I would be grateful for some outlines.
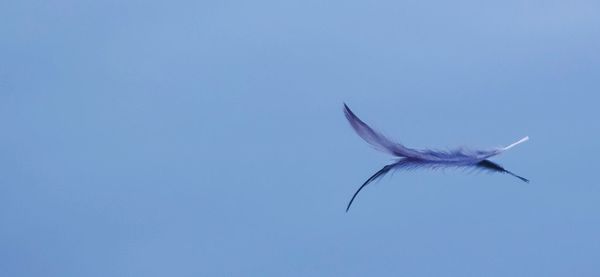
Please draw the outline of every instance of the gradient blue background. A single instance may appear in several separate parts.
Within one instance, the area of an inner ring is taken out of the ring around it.
[[[0,276],[600,276],[600,187],[598,183],[600,76],[600,4],[596,1],[167,1],[9,1],[0,2]],[[533,181],[529,185],[507,175],[469,174],[459,171],[395,173],[363,191],[348,215],[343,209],[356,187],[391,158],[370,148],[353,133],[342,114],[342,102],[347,102],[361,118],[409,146],[443,148],[463,145],[482,147],[505,145],[528,134],[532,139],[494,160]]]

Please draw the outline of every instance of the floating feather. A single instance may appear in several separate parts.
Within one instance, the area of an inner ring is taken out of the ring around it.
[[[438,151],[426,149],[413,149],[406,147],[399,143],[390,140],[370,127],[356,116],[345,103],[344,105],[344,112],[347,119],[352,127],[359,136],[378,150],[388,153],[398,158],[394,163],[385,166],[365,181],[354,194],[348,204],[346,211],[347,212],[358,194],[365,186],[384,175],[392,170],[407,170],[421,168],[427,168],[432,169],[454,167],[465,167],[486,170],[492,172],[505,173],[513,176],[525,182],[529,182],[529,180],[513,173],[487,159],[505,151],[523,142],[527,141],[530,137],[525,137],[514,143],[504,147],[487,150],[470,150],[463,148],[450,151]]]

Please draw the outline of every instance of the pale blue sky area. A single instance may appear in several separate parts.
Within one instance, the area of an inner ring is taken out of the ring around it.
[[[9,1],[0,1],[0,276],[498,276],[600,276],[600,192],[599,173],[600,135],[600,1],[187,1]],[[352,132],[341,111],[344,101],[364,120],[411,147],[502,146],[529,134],[532,139],[493,160],[532,181],[529,185],[507,175],[464,172],[460,170],[398,172],[363,190],[347,215],[343,210],[356,188],[391,158],[372,149]]]

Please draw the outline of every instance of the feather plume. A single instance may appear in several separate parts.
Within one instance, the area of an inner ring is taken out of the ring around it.
[[[525,137],[505,147],[494,148],[487,150],[472,150],[464,148],[448,151],[440,151],[425,149],[412,149],[389,139],[382,134],[373,129],[355,115],[345,103],[344,106],[344,112],[347,119],[354,130],[361,138],[378,150],[392,155],[398,159],[395,162],[385,166],[365,181],[353,195],[347,206],[346,213],[358,194],[363,188],[372,182],[380,178],[392,170],[408,170],[420,168],[433,169],[456,167],[473,168],[490,172],[505,173],[520,179],[525,182],[530,181],[505,169],[501,166],[487,159],[497,155],[515,146],[528,140],[530,137]]]

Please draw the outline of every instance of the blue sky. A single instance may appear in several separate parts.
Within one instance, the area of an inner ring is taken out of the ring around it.
[[[600,6],[597,1],[52,1],[1,1],[0,6],[0,166],[0,274],[4,276],[592,276],[600,275],[600,187],[597,182],[599,143]],[[398,172],[363,191],[347,215],[344,207],[358,185],[391,159],[373,150],[354,134],[342,115],[342,103],[347,102],[357,115],[392,137],[412,147],[500,146],[529,134],[531,140],[494,159],[506,168],[532,180],[528,185],[506,175],[470,174],[459,170]]]

